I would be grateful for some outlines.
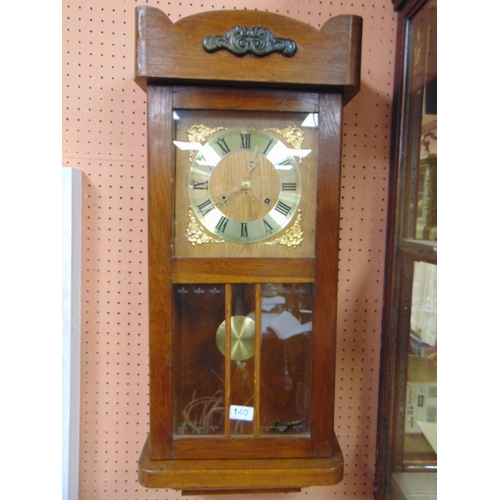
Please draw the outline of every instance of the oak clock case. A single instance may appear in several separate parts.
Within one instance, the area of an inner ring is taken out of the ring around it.
[[[292,491],[308,486],[337,484],[343,476],[343,456],[334,432],[336,294],[339,226],[342,106],[358,92],[361,20],[354,16],[340,16],[327,21],[321,31],[280,15],[254,11],[219,11],[191,16],[172,24],[160,10],[143,6],[136,10],[136,81],[148,94],[148,212],[150,389],[150,432],[139,461],[139,481],[143,486],[174,488],[185,492]],[[232,44],[235,37],[244,43]]]

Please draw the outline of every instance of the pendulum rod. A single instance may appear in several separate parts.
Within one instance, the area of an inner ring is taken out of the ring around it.
[[[232,313],[232,284],[225,284],[225,326],[226,324],[225,333],[225,390],[224,433],[225,437],[229,437],[231,429],[230,428],[231,381],[231,361],[232,325],[231,321]]]
[[[260,283],[255,286],[255,331],[254,340],[255,344],[254,351],[254,425],[253,431],[254,433],[254,437],[259,437],[260,433],[260,381],[261,349],[261,285]]]

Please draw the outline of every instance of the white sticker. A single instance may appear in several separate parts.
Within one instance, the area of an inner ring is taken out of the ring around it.
[[[254,412],[254,408],[245,406],[231,405],[230,408],[230,420],[234,420],[253,421]]]

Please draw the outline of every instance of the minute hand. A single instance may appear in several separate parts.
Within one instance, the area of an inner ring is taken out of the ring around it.
[[[247,163],[247,171],[246,180],[249,181],[251,172],[257,167],[259,163],[258,153],[258,149],[257,147],[251,157],[248,158]]]

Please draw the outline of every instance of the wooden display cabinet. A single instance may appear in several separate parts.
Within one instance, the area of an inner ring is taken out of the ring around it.
[[[394,8],[398,13],[398,25],[391,153],[391,179],[389,189],[389,200],[380,386],[377,447],[376,498],[382,500],[394,499],[433,498],[436,494],[437,448],[433,436],[437,429],[437,308],[436,285],[437,261],[437,43],[437,0],[393,0]]]

